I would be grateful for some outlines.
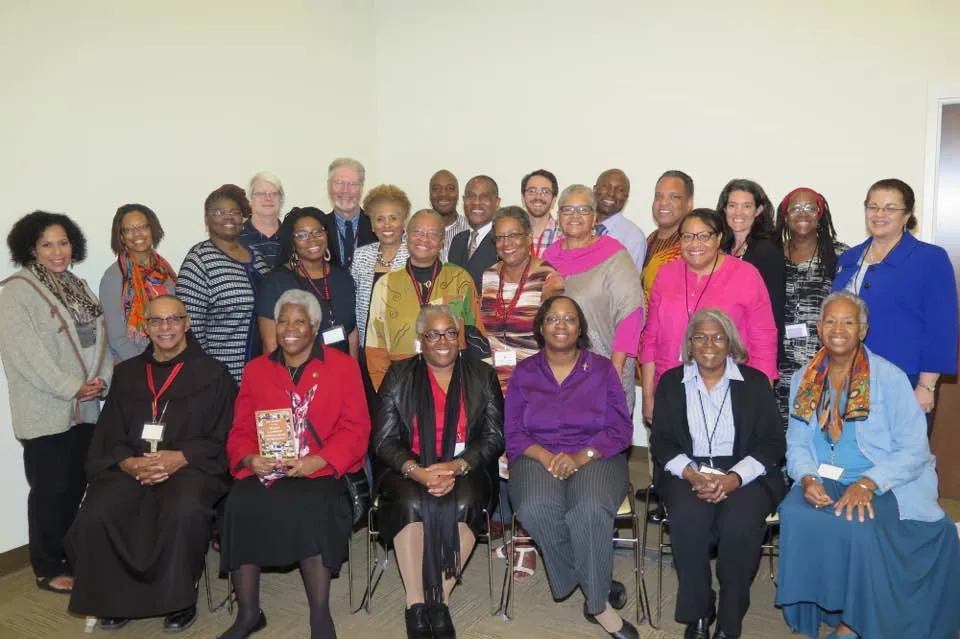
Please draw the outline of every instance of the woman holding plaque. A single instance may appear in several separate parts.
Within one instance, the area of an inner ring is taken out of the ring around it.
[[[361,469],[371,428],[358,365],[350,356],[315,339],[322,323],[320,303],[313,294],[302,290],[288,290],[279,297],[274,310],[277,349],[251,361],[245,369],[226,448],[235,482],[228,497],[222,529],[221,570],[230,571],[238,602],[237,619],[219,639],[241,639],[267,626],[259,601],[260,567],[299,564],[309,604],[312,639],[336,637],[329,606],[330,582],[347,556],[352,514],[344,475]]]
[[[380,462],[376,473],[380,507],[378,521],[382,543],[393,545],[406,593],[406,628],[408,637],[453,638],[455,633],[447,602],[463,564],[471,553],[477,536],[484,528],[483,507],[491,511],[496,503],[497,459],[503,448],[503,399],[496,373],[490,365],[461,356],[458,348],[462,324],[447,305],[426,304],[419,312],[414,326],[422,348],[421,355],[392,363],[380,388],[380,409],[370,447]]]

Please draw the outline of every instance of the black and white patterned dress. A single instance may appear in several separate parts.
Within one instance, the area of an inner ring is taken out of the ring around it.
[[[176,294],[183,302],[191,321],[191,330],[205,352],[225,365],[238,384],[247,361],[260,352],[261,346],[255,323],[256,296],[261,276],[269,270],[268,264],[256,250],[249,250],[253,259],[248,263],[239,262],[223,252],[209,240],[205,240],[189,250],[179,271]]]
[[[780,410],[785,426],[787,422],[790,385],[792,375],[811,359],[821,347],[821,343],[817,335],[816,326],[822,303],[832,290],[833,276],[824,274],[822,264],[818,255],[811,259],[795,265],[790,259],[785,260],[786,266],[785,305],[784,314],[785,326],[805,324],[807,328],[807,337],[791,338],[784,336],[784,356],[779,367],[779,379],[776,386],[776,391]],[[837,241],[834,245],[837,257],[850,247]]]

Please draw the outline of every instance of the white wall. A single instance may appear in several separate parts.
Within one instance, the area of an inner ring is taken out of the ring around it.
[[[924,122],[929,85],[960,81],[954,29],[960,22],[960,5],[952,0],[810,2],[699,0],[675,6],[644,1],[597,0],[573,4],[546,1],[338,0],[205,0],[125,1],[11,0],[0,5],[0,186],[0,227],[4,235],[17,217],[37,207],[70,213],[87,231],[91,257],[76,270],[95,286],[110,260],[108,230],[111,214],[122,202],[141,201],[158,211],[169,234],[161,251],[175,265],[203,234],[201,204],[207,193],[225,181],[242,183],[257,170],[268,169],[283,177],[290,204],[315,203],[325,208],[324,168],[335,155],[355,155],[368,166],[368,186],[387,180],[407,189],[416,207],[425,205],[428,175],[444,166],[462,177],[487,172],[500,182],[504,203],[516,203],[522,173],[543,166],[556,172],[562,183],[592,182],[602,169],[619,165],[634,181],[628,214],[648,230],[652,181],[666,168],[686,169],[697,181],[697,204],[711,206],[724,182],[732,176],[756,178],[775,199],[802,183],[823,190],[832,204],[841,238],[851,244],[863,238],[860,204],[870,181],[895,174],[919,188],[923,184]],[[0,552],[26,542],[24,494],[19,446],[12,437],[6,406],[0,404]],[[0,278],[12,272],[5,246],[0,251]],[[0,375],[0,398],[7,393]]]

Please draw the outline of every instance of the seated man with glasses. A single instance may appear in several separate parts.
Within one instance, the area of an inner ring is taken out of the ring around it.
[[[214,504],[225,494],[227,466],[223,444],[232,420],[236,384],[224,365],[204,352],[188,331],[191,322],[180,299],[165,294],[150,302],[146,310],[146,328],[151,344],[142,355],[119,364],[92,439],[86,469],[89,485],[82,505],[64,543],[76,578],[68,610],[76,614],[98,617],[103,629],[117,629],[135,618],[164,616],[163,631],[179,632],[196,621],[196,585],[202,573],[213,520]]]

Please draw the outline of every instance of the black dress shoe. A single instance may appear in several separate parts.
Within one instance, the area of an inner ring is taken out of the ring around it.
[[[718,627],[715,632],[713,636],[714,639],[739,639],[740,635],[736,635],[728,634]]]
[[[427,613],[427,608],[425,604],[420,603],[413,605],[405,610],[405,619],[407,635],[407,639],[432,639],[434,635],[431,629]]]
[[[619,610],[625,607],[627,600],[627,594],[625,585],[621,582],[612,579],[610,591],[608,595],[608,602],[614,609]],[[593,615],[589,614],[586,601],[583,603],[583,614],[586,619],[592,623],[597,623]]]
[[[629,622],[622,619],[622,626],[618,631],[612,632],[608,632],[609,636],[615,639],[639,639],[639,634],[637,629]],[[584,607],[584,617],[591,623],[599,625],[599,623],[593,615],[589,615]]]
[[[196,604],[187,608],[170,614],[165,617],[163,623],[163,631],[169,633],[174,633],[183,631],[193,625],[197,618],[197,611]]]
[[[657,507],[651,510],[647,514],[647,519],[650,523],[659,524],[665,521],[667,517],[666,513],[662,506],[658,505]]]
[[[709,632],[712,619],[702,618],[693,623],[687,624],[684,635],[684,639],[710,639],[710,632]]]
[[[427,613],[429,623],[433,633],[432,636],[436,639],[456,639],[456,632],[447,605],[442,603],[434,603],[429,606]]]
[[[128,618],[99,618],[99,626],[104,630],[114,630],[122,628],[129,623],[130,619]]]

